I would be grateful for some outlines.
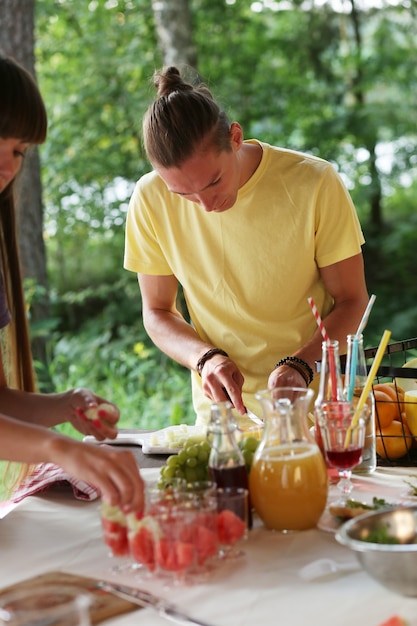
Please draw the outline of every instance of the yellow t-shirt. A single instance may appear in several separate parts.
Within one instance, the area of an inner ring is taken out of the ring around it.
[[[312,297],[322,315],[326,315],[332,307],[332,301],[320,278],[319,269],[360,253],[364,238],[351,198],[333,166],[319,158],[258,142],[263,150],[262,159],[255,173],[239,191],[235,206],[223,213],[207,213],[198,205],[169,191],[164,182],[155,171],[143,176],[137,183],[129,205],[127,218],[124,267],[134,272],[153,275],[175,275],[182,286],[193,326],[203,340],[226,351],[239,367],[244,377],[243,400],[250,409],[259,414],[259,405],[254,396],[255,392],[265,388],[270,373],[279,359],[292,354],[309,340],[317,329],[307,298]],[[210,401],[203,394],[199,375],[192,373],[193,400],[198,424],[209,420]]]

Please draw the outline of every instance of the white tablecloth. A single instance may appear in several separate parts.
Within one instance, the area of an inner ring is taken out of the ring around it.
[[[355,562],[356,558],[350,551],[337,543],[332,533],[316,529],[287,535],[266,531],[258,519],[245,546],[246,556],[220,568],[203,583],[186,587],[167,588],[160,580],[136,580],[111,573],[112,562],[103,543],[97,502],[88,503],[77,501],[68,493],[50,491],[42,496],[27,498],[0,521],[0,588],[38,574],[56,570],[137,585],[173,601],[182,609],[216,626],[299,626],[307,624],[326,626],[376,626],[392,615],[397,614],[417,626],[417,599],[406,598],[386,590],[360,569],[311,582],[304,581],[300,576],[300,568],[318,558],[329,557],[341,562]],[[396,500],[408,492],[403,477],[412,473],[417,475],[417,470],[385,471],[380,469],[372,477],[355,477],[355,498],[370,502],[373,495]],[[108,626],[161,626],[168,622],[149,608],[109,620]],[[155,469],[142,471],[147,479],[155,475]]]

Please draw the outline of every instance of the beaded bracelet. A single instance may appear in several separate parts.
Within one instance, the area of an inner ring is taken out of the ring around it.
[[[297,370],[303,377],[308,387],[313,380],[314,376],[313,371],[309,364],[301,358],[294,356],[287,356],[279,361],[274,368],[275,369],[283,365],[287,365]]]
[[[229,356],[224,350],[217,348],[213,348],[204,353],[197,362],[196,369],[201,378],[203,368],[206,362],[212,358],[214,356],[218,354],[228,357]]]

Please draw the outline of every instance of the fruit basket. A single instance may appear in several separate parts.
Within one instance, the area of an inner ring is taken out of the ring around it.
[[[417,390],[417,337],[389,344],[386,349],[373,384],[373,389],[375,400],[375,418],[377,438],[376,445],[379,466],[417,466],[417,404],[409,402],[405,396],[406,391]],[[365,356],[369,370],[377,351],[378,347],[365,349]],[[415,423],[411,424],[409,420],[411,404],[415,405]],[[341,357],[341,363],[343,371],[345,358]]]

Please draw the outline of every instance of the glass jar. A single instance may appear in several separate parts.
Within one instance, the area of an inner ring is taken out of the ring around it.
[[[261,405],[265,424],[263,438],[255,453],[249,477],[249,484],[252,504],[265,525],[268,529],[286,532],[310,529],[316,526],[326,506],[328,490],[328,481],[326,467],[322,453],[308,430],[307,415],[314,392],[310,389],[289,387],[261,391],[255,395]]]

